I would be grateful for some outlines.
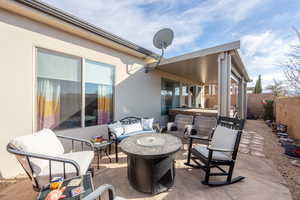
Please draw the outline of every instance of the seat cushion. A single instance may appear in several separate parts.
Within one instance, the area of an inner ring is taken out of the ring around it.
[[[83,175],[86,174],[86,173],[89,168],[90,164],[91,164],[94,157],[94,152],[92,151],[82,151],[80,152],[72,152],[63,154],[58,157],[63,158],[64,158],[73,160],[78,163],[79,167],[80,165],[80,170],[79,175]],[[36,174],[38,178],[39,184],[44,185],[49,183],[49,165],[47,165],[37,174]],[[63,176],[63,164],[59,162],[52,161],[51,164],[51,171],[52,177]],[[69,177],[76,176],[76,170],[74,166],[70,164],[66,164],[66,177]]]
[[[196,145],[192,150],[193,154],[199,155],[200,154],[206,158],[208,158],[209,150],[208,151],[207,146],[203,145]],[[229,153],[220,152],[214,151],[212,157],[213,160],[231,160],[231,157]]]
[[[18,137],[10,141],[10,142],[13,146],[19,150],[31,153],[35,153],[44,155],[55,156],[60,155],[64,153],[64,149],[61,142],[60,141],[56,136],[56,135],[52,130],[48,129],[44,129],[42,130],[32,134]],[[32,163],[33,167],[33,171],[37,172],[41,171],[42,168],[48,164],[48,161],[43,160],[39,159],[31,158],[30,161]]]
[[[238,131],[225,127],[218,125],[214,132],[212,139],[211,146],[214,148],[219,148],[223,149],[234,150],[234,147],[236,142]]]
[[[132,132],[127,134],[123,134],[117,138],[118,143],[119,142],[126,138],[130,136],[141,134],[150,133],[155,133],[152,131],[135,131],[137,132]]]

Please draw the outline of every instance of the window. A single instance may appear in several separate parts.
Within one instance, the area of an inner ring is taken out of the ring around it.
[[[112,66],[110,66],[97,62],[87,60],[85,66],[86,64],[86,71],[85,94],[85,125],[90,126],[100,124],[107,124],[113,120],[113,84],[114,74]]]
[[[114,74],[113,67],[93,61],[86,60],[85,70],[86,72],[86,77],[82,78],[82,58],[77,57],[38,48],[37,51],[37,129],[40,130],[44,128],[48,128],[57,130],[71,128],[109,123],[113,118],[113,80]],[[85,101],[84,110],[82,110],[82,106],[83,98]],[[85,87],[81,88],[84,82]]]
[[[161,88],[161,114],[164,115],[168,114],[168,111],[173,108],[179,107],[180,99],[180,86],[179,82],[163,78],[162,77]]]

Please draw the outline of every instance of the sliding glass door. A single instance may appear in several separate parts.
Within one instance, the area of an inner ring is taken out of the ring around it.
[[[163,115],[167,115],[169,110],[180,106],[180,84],[179,82],[163,78],[162,77],[161,84],[161,114]]]

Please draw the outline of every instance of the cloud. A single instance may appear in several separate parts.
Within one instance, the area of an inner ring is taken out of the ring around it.
[[[252,70],[263,69],[269,69],[279,65],[286,61],[286,55],[291,52],[293,46],[296,42],[296,37],[289,37],[285,39],[281,35],[274,32],[268,31],[258,34],[252,34],[246,35],[241,38],[241,42],[242,50],[241,48],[242,55],[245,60],[246,64],[252,67]]]
[[[44,0],[50,4],[56,6],[106,30],[149,49],[157,52],[152,43],[152,38],[156,31],[165,27],[169,27],[173,29],[175,33],[175,38],[173,44],[168,51],[177,54],[182,53],[182,49],[194,49],[198,47],[196,40],[200,38],[206,25],[215,21],[223,21],[238,22],[245,19],[262,1],[258,0],[245,1],[227,0],[212,0],[208,1],[204,0],[200,1],[192,0],[134,0],[112,0],[108,1],[102,0],[91,0],[87,1],[77,0],[62,1],[58,0]]]
[[[281,65],[287,61],[287,56],[292,50],[297,40],[296,39],[295,34],[288,37],[284,36],[280,33],[273,32],[269,30],[264,32],[255,34],[250,34],[246,35],[241,38],[241,50],[243,59],[252,79],[255,80],[249,85],[254,85],[260,73],[262,76],[262,83],[264,87],[268,85],[273,83],[273,79],[280,80],[284,80],[285,78],[282,70]]]

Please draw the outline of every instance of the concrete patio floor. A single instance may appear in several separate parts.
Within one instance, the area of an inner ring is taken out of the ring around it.
[[[185,199],[194,200],[216,200],[214,199],[231,200],[235,199],[244,200],[269,200],[288,200],[292,199],[291,195],[284,180],[276,169],[272,161],[265,158],[263,152],[263,137],[258,133],[251,131],[251,127],[247,122],[237,163],[234,174],[247,177],[244,181],[231,185],[213,188],[201,184],[204,175],[202,171],[198,169],[192,169],[184,165],[185,160],[186,162],[187,151],[183,149],[176,154],[176,171],[175,184],[169,191],[153,196],[138,192],[129,185],[127,178],[127,173],[126,154],[120,153],[121,158],[119,163],[112,163],[108,163],[108,159],[103,157],[100,169],[96,171],[94,179],[95,187],[105,183],[111,184],[115,186],[117,195],[129,199],[135,199],[156,200],[165,199],[180,200]],[[24,180],[6,188],[0,192],[0,199],[6,200],[10,199],[22,199],[27,200],[36,198],[36,194],[31,187],[30,181]],[[114,159],[114,154],[110,156]]]

